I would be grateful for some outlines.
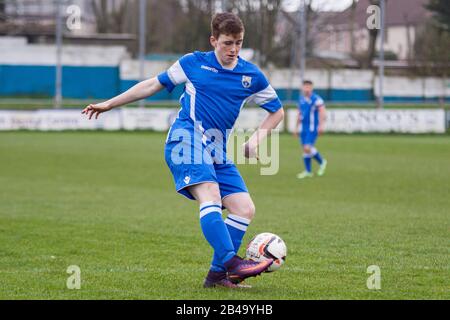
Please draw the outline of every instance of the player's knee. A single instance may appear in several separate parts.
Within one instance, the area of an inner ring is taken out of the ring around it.
[[[310,154],[311,150],[311,147],[309,145],[305,145],[303,148],[304,153],[306,154]]]
[[[239,207],[238,212],[234,213],[244,218],[251,220],[254,218],[255,212],[255,207],[252,201],[244,203]]]

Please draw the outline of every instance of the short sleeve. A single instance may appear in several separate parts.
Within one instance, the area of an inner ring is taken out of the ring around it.
[[[324,100],[319,96],[318,95],[315,103],[316,108],[317,107],[325,107]]]
[[[193,54],[189,54],[184,56],[176,62],[166,71],[158,75],[158,79],[161,84],[170,92],[178,85],[184,83],[188,80],[188,76],[191,63],[192,65]]]
[[[267,79],[261,71],[256,80],[255,93],[248,99],[252,101],[267,111],[273,113],[282,108],[282,104],[276,92],[273,88],[269,83]]]

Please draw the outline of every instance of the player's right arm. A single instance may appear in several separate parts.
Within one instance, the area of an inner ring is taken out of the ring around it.
[[[318,132],[320,135],[323,134],[325,129],[324,130],[326,118],[326,110],[324,106],[321,106],[319,109],[319,121]]]
[[[316,103],[318,110],[319,116],[318,129],[318,133],[319,135],[323,134],[324,130],[325,123],[326,119],[326,108],[323,99],[319,97],[319,98]]]
[[[300,111],[298,108],[296,111],[296,122],[295,127],[293,132],[293,136],[297,139],[300,133],[300,126],[301,116]]]
[[[90,119],[95,115],[96,120],[100,114],[110,110],[114,108],[151,96],[163,89],[164,87],[160,82],[156,76],[152,78],[140,82],[121,94],[113,98],[103,102],[96,104],[91,104],[82,110],[82,114],[86,114]]]
[[[151,96],[165,88],[170,92],[178,85],[184,83],[188,80],[186,73],[190,68],[191,70],[195,58],[193,54],[187,54],[175,63],[166,71],[153,78],[140,82],[125,92],[107,101],[97,104],[91,104],[84,109],[81,113],[88,115],[90,120],[94,114],[97,119],[99,114],[120,106]]]

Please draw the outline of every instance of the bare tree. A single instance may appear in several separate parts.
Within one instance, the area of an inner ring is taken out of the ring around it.
[[[5,8],[5,4],[4,0],[0,0],[0,22],[2,22],[6,21]]]
[[[175,35],[179,45],[177,46],[181,52],[186,52],[196,50],[208,50],[210,47],[209,41],[210,31],[210,20],[213,13],[213,0],[186,0],[183,15],[177,18],[179,21]]]
[[[97,27],[97,32],[102,33],[120,33],[125,32],[125,25],[127,17],[128,8],[130,4],[130,1],[116,0],[92,0],[92,6],[96,21]]]
[[[258,63],[262,66],[266,66],[269,61],[276,61],[279,55],[280,45],[275,43],[275,37],[276,33],[277,21],[280,15],[281,5],[282,0],[236,0],[232,1],[229,1],[230,6],[241,17],[244,22],[246,30],[246,37],[245,42],[247,47],[254,49],[257,53],[258,57]]]
[[[214,0],[148,0],[147,10],[147,23],[148,33],[147,48],[153,52],[164,52],[183,53],[195,50],[205,51],[212,49],[209,42],[211,18],[215,11],[218,2]],[[270,62],[281,63],[288,62],[292,39],[291,34],[287,34],[289,41],[276,41],[277,30],[282,0],[227,0],[228,10],[237,13],[242,19],[246,27],[245,47],[254,49],[260,58],[258,62],[264,67]],[[137,34],[138,30],[138,25],[136,17],[138,17],[138,0],[91,0],[94,14],[96,18],[98,32],[103,33],[113,32],[118,33],[124,32]]]
[[[109,14],[107,10],[107,0],[94,0],[92,3],[93,11],[95,16],[97,28],[97,32],[102,33],[107,33],[109,28]]]
[[[426,6],[427,9],[432,12],[435,20],[438,25],[437,27],[440,29],[447,30],[445,31],[450,32],[450,7],[448,3],[448,0],[429,0],[429,2]]]
[[[442,28],[435,19],[429,19],[424,27],[418,33],[415,42],[414,70],[415,75],[426,76],[440,77],[442,81],[442,88],[443,96],[440,97],[440,103],[445,104],[445,88],[447,85],[447,80],[450,73],[450,33],[442,29]]]
[[[450,74],[450,33],[443,30],[436,25],[436,21],[433,19],[429,19],[424,26],[418,33],[415,41],[414,48],[415,57],[414,55],[416,71],[419,75],[430,75],[446,77]]]
[[[112,9],[111,13],[112,23],[111,28],[112,32],[117,33],[125,32],[125,25],[130,1],[114,0],[111,4],[111,9]]]

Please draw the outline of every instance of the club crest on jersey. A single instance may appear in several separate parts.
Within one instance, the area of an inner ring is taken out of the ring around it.
[[[242,84],[244,88],[249,88],[251,86],[252,78],[249,76],[244,76],[246,75],[242,76]]]

